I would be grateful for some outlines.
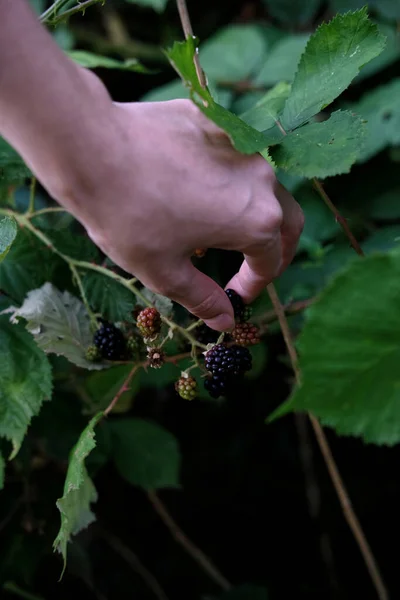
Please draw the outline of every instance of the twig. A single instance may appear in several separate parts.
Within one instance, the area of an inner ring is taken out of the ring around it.
[[[159,600],[168,600],[168,597],[154,576],[143,564],[135,553],[118,538],[110,532],[103,529],[104,528],[96,527],[99,534],[113,549],[117,553],[140,575]]]
[[[174,538],[197,563],[219,587],[225,591],[229,591],[232,587],[230,583],[213,564],[200,548],[197,547],[185,534],[174,520],[163,503],[154,490],[148,490],[147,495],[154,509],[169,530]]]
[[[310,298],[290,303],[282,307],[286,315],[293,315],[304,311],[316,301],[315,296]],[[271,323],[277,320],[277,315],[275,310],[271,310],[257,318],[257,322],[267,323]]]
[[[388,600],[389,596],[381,576],[376,562],[360,523],[353,509],[348,492],[342,479],[328,443],[327,439],[320,424],[314,415],[308,413],[319,446],[343,511],[344,516],[353,534],[366,564],[367,568],[380,600]],[[297,352],[294,345],[283,307],[276,292],[274,285],[270,283],[267,288],[272,303],[276,311],[279,321],[296,380],[298,386],[301,382],[301,375],[298,362]]]
[[[189,15],[187,7],[186,0],[177,0],[177,6],[182,26],[186,40],[194,37]],[[200,64],[197,48],[193,58],[195,66],[197,75],[200,84],[202,88],[207,88],[207,82],[205,74]]]

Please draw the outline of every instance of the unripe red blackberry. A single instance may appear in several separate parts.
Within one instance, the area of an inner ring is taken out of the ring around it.
[[[193,400],[197,395],[197,383],[195,379],[191,376],[187,374],[183,373],[179,380],[175,384],[175,388],[179,395],[184,399],[189,400]]]
[[[137,326],[141,334],[146,338],[151,338],[156,336],[160,333],[161,327],[161,319],[160,314],[156,308],[152,307],[148,307],[142,310],[141,310],[137,318]]]
[[[236,377],[243,374],[252,368],[252,357],[248,349],[242,346],[236,345],[228,346],[223,343],[213,346],[205,355],[205,367],[213,375],[220,375],[227,378]]]
[[[251,323],[246,322],[244,323],[238,323],[235,327],[231,334],[231,336],[236,344],[243,346],[250,346],[256,344],[260,342],[260,337],[259,328]]]
[[[245,309],[245,305],[241,297],[237,292],[232,289],[226,289],[225,292],[229,299],[232,305],[234,313],[235,321],[240,322],[244,320]]]
[[[161,368],[165,361],[165,355],[161,349],[157,348],[148,348],[148,352],[147,357],[149,361],[149,366],[156,369]]]

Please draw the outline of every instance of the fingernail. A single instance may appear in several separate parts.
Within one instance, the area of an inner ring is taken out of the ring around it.
[[[223,313],[205,321],[208,326],[215,330],[223,332],[232,330],[234,327],[234,319],[229,313]]]

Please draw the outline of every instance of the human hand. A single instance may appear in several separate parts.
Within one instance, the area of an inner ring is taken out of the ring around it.
[[[99,165],[95,172],[85,172],[86,187],[71,189],[76,215],[86,227],[91,238],[115,263],[136,276],[149,288],[178,302],[214,329],[227,330],[233,326],[233,311],[227,296],[217,283],[194,267],[190,258],[195,248],[217,248],[238,251],[244,253],[244,261],[239,271],[228,284],[249,303],[292,261],[303,225],[302,211],[292,197],[278,182],[270,165],[259,155],[245,156],[234,150],[227,136],[205,117],[190,100],[175,100],[170,102],[119,104],[112,104],[108,122],[102,122],[107,157],[102,159],[104,151],[99,150]]]

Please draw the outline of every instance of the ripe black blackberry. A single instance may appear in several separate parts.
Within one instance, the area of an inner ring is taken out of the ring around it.
[[[227,289],[225,291],[233,307],[235,320],[240,322],[244,321],[245,317],[246,307],[243,300],[239,294],[232,289]]]
[[[103,358],[110,360],[121,360],[126,355],[126,343],[122,331],[109,322],[102,320],[100,327],[94,335],[93,343],[99,350]]]
[[[219,332],[214,330],[209,327],[204,323],[203,323],[194,329],[194,334],[197,341],[205,345],[210,344],[216,342],[220,334]]]
[[[223,343],[213,346],[205,355],[205,367],[213,375],[219,375],[230,378],[239,376],[250,370],[252,366],[252,357],[248,349],[245,347],[237,345],[228,346]]]
[[[227,394],[228,388],[228,382],[226,377],[219,375],[221,374],[217,374],[209,377],[204,380],[204,387],[208,392],[211,397],[216,399]]]

